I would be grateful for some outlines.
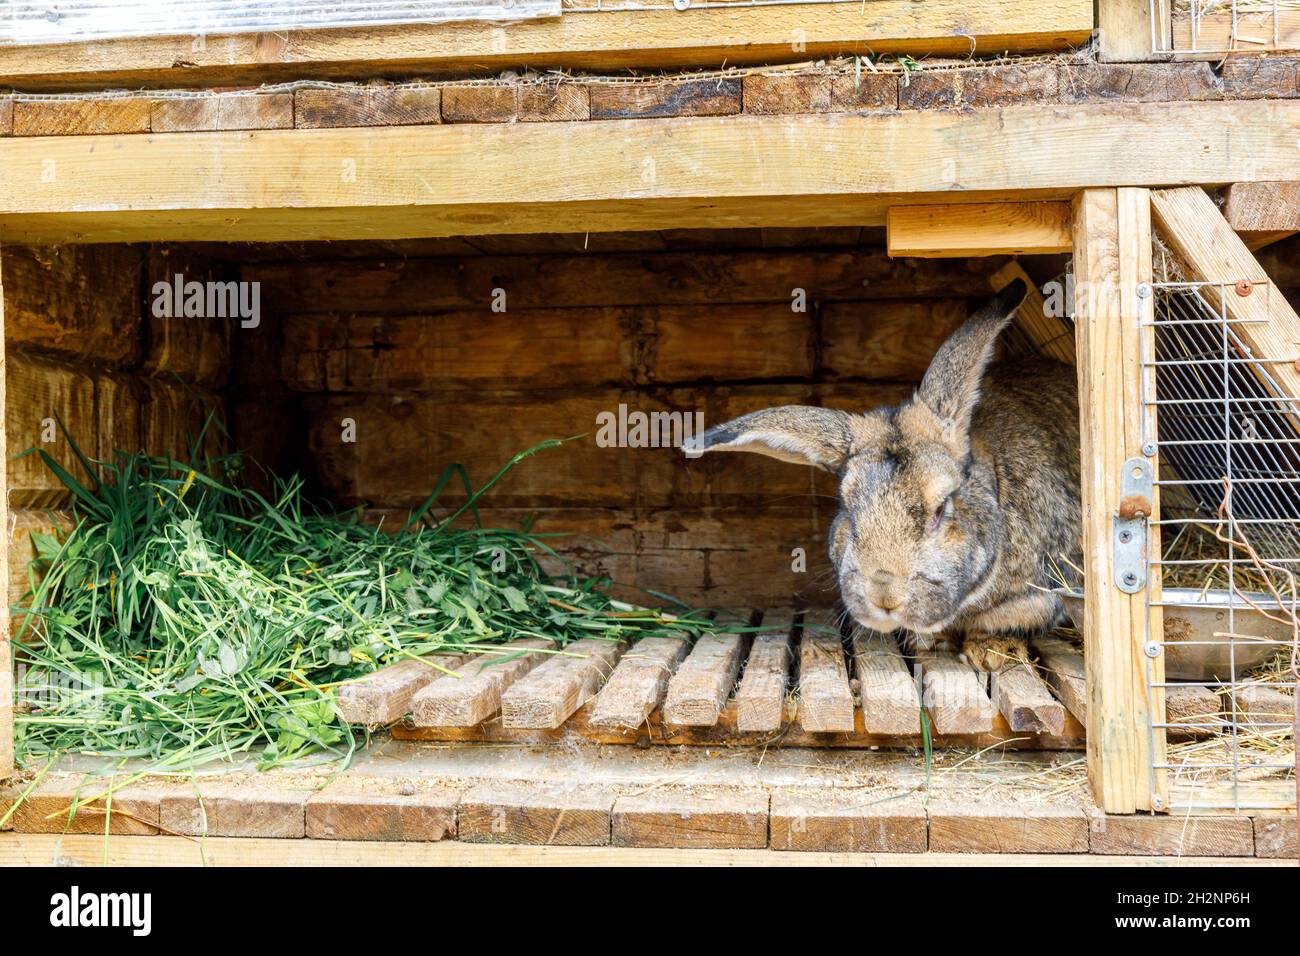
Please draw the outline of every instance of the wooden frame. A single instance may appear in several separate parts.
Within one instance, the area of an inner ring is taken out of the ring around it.
[[[1088,625],[1089,763],[1097,800],[1108,813],[1166,808],[1165,777],[1149,770],[1160,758],[1163,735],[1147,737],[1148,721],[1162,722],[1158,660],[1148,664],[1141,645],[1159,630],[1158,616],[1147,619],[1146,600],[1112,588],[1111,519],[1118,508],[1119,464],[1140,452],[1135,412],[1142,400],[1136,330],[1144,312],[1135,290],[1150,279],[1151,182],[1225,183],[1241,176],[1240,155],[1253,157],[1246,173],[1258,182],[1278,182],[1292,173],[1300,126],[1300,101],[994,108],[970,113],[777,116],[438,127],[12,138],[0,140],[0,157],[9,173],[0,185],[0,236],[7,240],[69,242],[210,239],[216,228],[229,240],[266,241],[715,226],[880,224],[892,207],[1016,200],[1054,210],[1047,239],[1036,245],[998,232],[955,244],[930,239],[930,253],[1062,249],[1062,203],[1071,200],[1076,280],[1105,294],[1085,296],[1079,312],[1077,348],[1083,430],[1086,571],[1091,611]],[[0,773],[10,733],[6,698],[0,696]],[[0,615],[7,621],[7,599],[0,587]]]
[[[889,209],[887,220],[887,245],[890,256],[937,257],[1067,253],[1072,248],[1069,204],[1064,202],[1006,203],[973,203],[962,205],[895,206]]]
[[[1293,175],[1295,144],[1300,138],[1300,101],[1253,101],[990,109],[957,116],[948,112],[726,117],[574,123],[536,123],[133,135],[0,138],[0,162],[8,173],[0,183],[0,238],[34,243],[209,240],[215,233],[230,241],[385,238],[531,232],[637,230],[680,227],[880,225],[890,205],[1068,198],[1086,187],[1178,182],[1278,181]],[[1253,157],[1245,171],[1236,157]]]
[[[1142,650],[1151,636],[1157,639],[1162,615],[1148,611],[1147,593],[1128,594],[1118,589],[1114,549],[1114,525],[1121,508],[1121,472],[1127,459],[1142,455],[1139,324],[1150,311],[1152,298],[1139,299],[1138,285],[1152,282],[1150,192],[1140,188],[1085,190],[1075,201],[1075,238],[1076,328],[1080,393],[1084,577],[1088,611],[1084,629],[1086,669],[1090,702],[1088,710],[1088,754],[1090,782],[1096,799],[1106,812],[1126,813],[1166,808],[1165,777],[1150,768],[1163,761],[1164,734],[1150,734],[1150,723],[1164,723],[1163,694],[1150,691],[1150,684],[1163,682],[1163,659],[1149,659]]]
[[[804,8],[788,6],[747,7],[719,4],[697,9],[607,10],[569,9],[559,18],[502,25],[485,22],[248,34],[121,39],[90,43],[0,48],[0,83],[22,89],[119,86],[232,85],[309,77],[350,78],[399,74],[423,75],[516,68],[622,71],[628,68],[706,67],[802,60],[864,52],[962,56],[1066,50],[1086,42],[1094,24],[1091,0],[993,0],[973,6],[960,0],[869,0],[865,3],[818,6],[814,17]]]

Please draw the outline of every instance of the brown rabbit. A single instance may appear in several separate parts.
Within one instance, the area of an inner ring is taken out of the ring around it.
[[[817,407],[785,406],[752,413],[707,430],[694,445],[702,451],[744,450],[825,469],[839,476],[841,508],[830,529],[830,551],[846,608],[860,624],[880,632],[904,629],[915,647],[928,650],[939,638],[959,640],[965,659],[982,670],[995,670],[1014,659],[1027,659],[1027,638],[1057,624],[1063,612],[1058,598],[1047,591],[1046,557],[1078,553],[1081,521],[1078,398],[1074,369],[1046,359],[989,364],[995,341],[1028,290],[1019,280],[974,313],[937,351],[914,397],[901,405],[858,414]]]

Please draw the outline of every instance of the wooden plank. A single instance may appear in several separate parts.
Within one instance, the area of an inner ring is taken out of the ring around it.
[[[1234,717],[1234,700],[1236,718],[1242,725],[1263,733],[1281,734],[1295,727],[1296,711],[1295,699],[1291,694],[1285,693],[1278,687],[1259,684],[1245,684],[1228,690],[1221,710],[1229,721]]]
[[[446,787],[403,784],[372,778],[363,783],[342,778],[309,797],[305,806],[305,834],[309,839],[328,840],[358,840],[384,842],[421,842],[454,839],[456,835],[456,810],[460,797],[459,791]]]
[[[1293,815],[1263,816],[1254,817],[1255,856],[1263,858],[1297,860],[1297,818]]]
[[[682,81],[670,78],[660,84],[647,82],[594,84],[588,87],[591,119],[657,118],[684,116],[732,115],[741,112],[742,100],[741,81],[737,78],[726,78]]]
[[[828,379],[857,379],[919,381],[943,341],[963,323],[967,316],[967,300],[959,298],[935,299],[829,302],[820,308],[820,366],[817,373]]]
[[[301,89],[294,92],[294,125],[303,128],[393,126],[436,124],[441,122],[441,91],[436,88],[407,88],[384,85],[370,85],[359,89],[345,88]]]
[[[1029,664],[1019,664],[991,676],[991,694],[996,706],[1007,720],[1013,731],[1059,735],[1063,732],[1065,723],[1065,707],[1050,694],[1047,686]]]
[[[1153,33],[1150,0],[1097,0],[1097,40],[1100,58],[1107,62],[1140,61],[1152,60],[1157,58],[1153,52]],[[1167,23],[1158,36],[1167,36]]]
[[[207,240],[219,226],[228,241],[371,238],[539,232],[641,230],[681,226],[832,226],[880,223],[888,206],[954,200],[954,170],[960,169],[961,200],[977,202],[1065,199],[1072,191],[1105,183],[1276,181],[1294,176],[1294,143],[1300,136],[1300,100],[1083,105],[1066,110],[1054,105],[973,111],[956,117],[944,111],[769,117],[693,117],[645,122],[466,124],[414,127],[182,133],[146,136],[0,138],[0,162],[10,172],[0,184],[6,235],[19,242]],[[565,166],[565,177],[535,177],[515,160],[520,155]],[[654,184],[648,189],[642,165],[627,156],[655,156]],[[753,164],[752,155],[782,156],[779,162]],[[43,182],[51,163],[59,171],[53,182]],[[1234,159],[1253,156],[1245,169]]]
[[[740,791],[705,788],[676,791],[660,790],[619,797],[613,805],[612,845],[623,847],[723,848],[762,848],[768,845],[769,796],[765,791]]]
[[[1026,870],[1065,866],[1111,867],[1133,863],[1131,857],[1098,856],[954,854],[852,854],[828,852],[793,852],[764,849],[677,849],[488,845],[448,841],[429,843],[374,843],[363,841],[284,840],[245,838],[208,838],[200,845],[192,838],[161,836],[104,840],[103,835],[0,834],[0,866],[49,867],[53,860],[62,860],[82,866],[165,866],[275,866],[286,867],[409,866],[454,867],[526,866],[679,867],[694,865],[721,867],[801,867],[856,866],[963,867],[974,871],[997,867],[1022,867]],[[1142,861],[1148,865],[1164,867],[1295,867],[1294,862],[1283,859],[1215,858],[1163,856]]]
[[[1083,654],[1076,645],[1058,638],[1044,637],[1034,640],[1034,648],[1037,653],[1042,675],[1072,716],[1081,724],[1087,724],[1088,699]]]
[[[1220,297],[1218,286],[1208,288],[1202,293],[1216,310],[1222,306],[1237,323],[1233,327],[1234,332],[1258,360],[1267,363],[1267,372],[1286,396],[1300,396],[1300,370],[1295,363],[1300,356],[1300,318],[1211,200],[1199,186],[1152,191],[1152,212],[1163,237],[1187,264],[1196,280],[1228,284],[1228,295]],[[1243,296],[1232,292],[1236,283],[1244,280],[1253,283],[1251,294]]]
[[[933,728],[940,734],[984,734],[992,729],[997,711],[985,690],[978,674],[949,651],[936,651],[918,655],[915,666],[919,669],[922,689],[922,701],[930,715]]]
[[[411,711],[412,700],[416,692],[440,678],[464,660],[456,654],[422,659],[406,659],[383,667],[367,675],[339,685],[336,690],[337,707],[347,722],[373,726],[386,725],[402,718]]]
[[[1095,816],[1091,819],[1091,852],[1100,854],[1150,856],[1178,855],[1183,856],[1252,856],[1254,852],[1253,824],[1247,816],[1187,816],[1178,812],[1167,815]]]
[[[1074,332],[1063,317],[1049,315],[1046,301],[1037,284],[1031,279],[1018,262],[1012,261],[993,274],[990,283],[994,291],[998,292],[1017,279],[1024,281],[1028,290],[1025,300],[1016,311],[1014,322],[1027,336],[1038,353],[1061,362],[1076,364]]]
[[[309,791],[291,791],[270,787],[253,787],[222,783],[200,784],[200,795],[190,791],[164,794],[159,801],[159,825],[164,831],[191,836],[267,837],[284,839],[304,837],[305,833],[305,805],[311,795]]]
[[[1073,854],[1089,852],[1089,818],[1080,806],[1044,806],[1000,803],[956,801],[951,798],[939,798],[929,801],[930,849],[935,852],[1012,853],[1060,853]]]
[[[1087,614],[1084,651],[1088,691],[1089,779],[1098,802],[1106,812],[1121,813],[1164,808],[1165,774],[1157,772],[1153,789],[1151,765],[1163,762],[1163,734],[1148,735],[1148,720],[1163,723],[1163,694],[1148,688],[1148,668],[1155,683],[1163,682],[1162,659],[1149,660],[1141,651],[1151,633],[1159,633],[1160,611],[1148,612],[1146,594],[1128,595],[1115,585],[1112,525],[1119,508],[1120,470],[1127,457],[1142,454],[1140,410],[1143,406],[1138,325],[1150,313],[1152,298],[1138,299],[1137,285],[1151,281],[1150,198],[1145,190],[1087,190],[1075,200],[1075,265],[1076,291],[1076,312],[1083,474],[1083,548]]]
[[[0,561],[0,781],[12,774],[14,753],[13,713],[14,702],[11,617],[11,557],[7,550],[4,561]],[[10,319],[7,315],[4,286],[9,281],[8,248],[0,252],[0,461],[9,462],[8,427],[7,362]],[[4,527],[6,549],[10,546],[9,487],[7,466],[0,469],[0,527]]]
[[[798,691],[798,718],[804,730],[810,732],[851,732],[854,728],[854,699],[850,687],[843,643],[839,634],[811,633],[806,623],[800,646],[800,667]]]
[[[584,639],[566,646],[562,652],[545,661],[501,694],[501,709],[504,726],[515,728],[557,728],[598,690],[614,667],[625,647],[619,642],[595,639]]]
[[[1169,733],[1185,734],[1189,736],[1209,736],[1225,726],[1224,708],[1220,697],[1208,688],[1192,684],[1170,686],[1165,689],[1166,719],[1170,725],[1186,724],[1190,726],[1184,731],[1168,728]]]
[[[667,637],[648,637],[641,640],[624,654],[595,701],[589,718],[594,726],[630,728],[641,727],[653,711],[662,703],[667,691],[669,679],[691,646],[685,638]]]
[[[609,845],[611,838],[611,818],[616,796],[609,789],[595,786],[545,785],[494,782],[475,787],[462,797],[458,811],[458,838],[469,843],[504,843],[529,845],[592,846]]]
[[[914,72],[899,87],[899,109],[907,111],[942,110],[980,110],[1004,107],[1058,102],[1060,90],[1060,70],[1054,62],[1035,62],[1023,63],[1012,61],[974,68],[937,66]]]
[[[147,133],[150,127],[150,101],[147,97],[133,96],[99,100],[44,100],[15,102],[13,110],[13,135],[28,137]]]
[[[722,251],[714,248],[592,256],[588,254],[456,256],[254,263],[242,267],[245,280],[262,282],[263,307],[269,311],[310,314],[315,322],[327,315],[380,313],[385,317],[412,315],[425,322],[433,310],[471,310],[480,323],[497,323],[489,309],[495,287],[506,290],[508,311],[591,308],[654,307],[646,316],[699,324],[700,310],[672,312],[674,306],[729,308],[742,304],[780,304],[789,311],[793,288],[803,288],[810,302],[891,300],[875,309],[896,310],[915,297],[957,299],[987,295],[989,273],[996,262],[896,261],[877,248],[814,250],[756,250]],[[337,347],[347,340],[326,333],[316,338],[302,328],[292,330],[293,341],[310,348]],[[407,341],[408,331],[395,325],[381,330]],[[883,321],[874,310],[869,318]]]
[[[494,489],[493,501],[502,507],[554,508],[592,505],[688,508],[733,505],[758,506],[786,495],[792,503],[816,494],[834,494],[834,479],[825,473],[758,456],[744,455],[690,459],[667,451],[701,429],[700,414],[705,425],[769,406],[813,401],[851,403],[856,410],[902,401],[914,390],[904,383],[844,383],[818,387],[815,397],[807,385],[743,385],[722,389],[708,385],[656,390],[585,389],[553,394],[543,404],[525,392],[400,396],[324,396],[308,399],[308,446],[321,481],[334,500],[406,507],[420,504],[428,495],[429,478],[452,460],[464,465],[470,475],[493,474],[510,456],[545,439],[586,431],[585,435],[524,462]],[[772,574],[779,557],[785,557],[785,573],[768,581],[792,592],[817,590],[809,576],[789,570],[792,544],[804,546],[810,554],[824,546],[819,539],[801,534],[796,543],[767,541],[764,567]],[[712,573],[746,575],[743,550],[734,544],[724,546]],[[348,417],[356,423],[355,442],[339,442],[339,422]],[[449,488],[441,500],[449,504],[463,500],[463,492]],[[619,421],[623,422],[623,447],[619,445]],[[627,430],[641,420],[641,432]],[[808,569],[823,561],[814,555]]]
[[[501,711],[501,694],[542,662],[546,655],[538,653],[519,653],[531,649],[548,650],[554,646],[554,641],[530,638],[508,642],[498,650],[490,649],[455,668],[454,675],[437,675],[414,693],[409,706],[413,726],[437,726],[472,727]],[[503,655],[519,655],[507,660],[501,660]]]
[[[294,95],[290,93],[247,94],[155,99],[151,103],[150,122],[153,132],[179,132],[203,130],[253,130],[288,129],[294,126]]]
[[[155,834],[159,832],[159,793],[144,785],[127,785],[107,793],[114,783],[108,778],[64,774],[56,778],[43,780],[13,811],[10,822],[16,833],[105,834],[124,835]],[[8,814],[14,802],[13,797],[1,797],[0,816]]]
[[[561,728],[541,730],[505,728],[497,717],[470,728],[413,727],[398,723],[389,731],[395,739],[450,743],[552,744],[581,741],[608,745],[726,747],[770,747],[773,743],[771,732],[740,732],[737,727],[737,707],[730,701],[720,712],[716,724],[690,726],[665,722],[662,708],[651,715],[643,729],[631,730],[600,728],[589,723],[590,705],[581,708]],[[1002,748],[1039,751],[1082,750],[1084,742],[1083,726],[1069,716],[1062,737],[1014,733],[990,702],[991,724],[987,731],[967,733],[941,733],[932,728],[931,743],[934,747]],[[799,726],[794,708],[787,705],[778,742],[783,747],[868,749],[873,748],[916,748],[925,745],[920,733],[909,736],[868,732],[862,724],[861,710],[856,710],[854,730],[850,733],[811,733]]]
[[[34,249],[6,244],[3,253],[5,311],[7,315],[6,346],[59,353],[113,367],[130,367],[138,363],[141,355],[141,250],[122,246],[72,246],[55,249]]]
[[[928,847],[927,811],[918,799],[866,794],[840,794],[834,793],[796,794],[777,791],[772,793],[770,807],[770,845],[773,850],[855,852],[924,853]]]
[[[1071,247],[1070,206],[1064,202],[1022,202],[1018,203],[975,203],[956,205],[896,206],[889,209],[887,224],[887,247],[890,255],[937,258],[969,256],[1051,254],[1069,251]]]
[[[853,642],[855,674],[859,684],[863,726],[868,733],[883,734],[915,735],[920,733],[920,697],[915,678],[911,672],[894,636],[859,629]]]
[[[1223,214],[1231,228],[1238,233],[1249,248],[1261,241],[1276,241],[1300,230],[1300,181],[1293,180],[1281,182],[1239,183],[1230,185],[1225,191]]]
[[[1236,783],[1230,779],[1206,781],[1200,780],[1175,781],[1170,787],[1170,810],[1173,817],[1188,813],[1214,815],[1238,815],[1243,811],[1293,811],[1296,805],[1295,781],[1277,777],[1273,779],[1240,780]]]
[[[59,465],[81,480],[87,479],[67,435],[58,426],[59,421],[83,451],[97,448],[97,419],[94,406],[94,383],[90,376],[74,368],[28,357],[22,354],[10,354],[5,362],[7,401],[5,412],[5,429],[12,454],[6,463],[10,504],[19,507],[57,506],[66,502],[69,495],[67,488],[48,468],[36,453],[17,457],[29,448],[45,451]]]
[[[740,635],[708,635],[698,640],[669,683],[662,714],[665,723],[686,726],[714,726],[735,685],[747,641]]]
[[[735,694],[736,724],[738,730],[744,733],[772,733],[781,728],[785,710],[787,687],[787,677],[792,659],[791,630],[792,623],[789,615],[770,614],[764,616],[763,627],[780,626],[782,630],[755,634],[740,684]]]
[[[23,89],[108,86],[227,85],[307,78],[341,79],[399,74],[414,75],[496,72],[520,67],[612,71],[636,67],[657,69],[776,62],[790,58],[792,37],[800,38],[800,57],[815,58],[868,52],[961,55],[1065,50],[1086,42],[1093,28],[1091,4],[1078,0],[1053,0],[1028,7],[1016,0],[992,0],[975,8],[950,0],[931,0],[921,8],[907,0],[877,0],[860,10],[831,7],[812,20],[786,8],[701,8],[684,17],[672,10],[570,9],[563,17],[511,23],[506,30],[489,21],[236,34],[211,34],[197,47],[190,36],[135,38],[36,47],[10,46],[0,52],[0,82]]]
[[[496,388],[519,389],[637,384],[712,379],[716,381],[813,377],[814,325],[810,315],[792,311],[788,303],[723,305],[706,309],[695,306],[530,309],[527,323],[519,323],[517,312],[493,313],[483,308],[430,315],[349,315],[295,314],[285,320],[282,368],[286,382],[296,390],[360,393]],[[896,350],[877,333],[863,360]]]

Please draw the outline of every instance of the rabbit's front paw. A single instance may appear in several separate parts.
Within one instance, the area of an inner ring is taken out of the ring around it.
[[[970,665],[978,670],[988,672],[998,672],[1016,663],[1028,661],[1028,644],[1025,638],[1012,635],[995,635],[976,631],[965,634],[960,653]]]

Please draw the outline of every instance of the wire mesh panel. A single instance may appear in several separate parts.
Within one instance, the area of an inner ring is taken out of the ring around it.
[[[1163,608],[1164,637],[1147,642],[1148,657],[1164,656],[1165,680],[1149,684],[1164,691],[1168,717],[1151,728],[1170,736],[1166,762],[1151,768],[1170,774],[1171,810],[1214,807],[1246,810],[1294,803],[1297,604],[1296,574],[1300,574],[1300,400],[1285,395],[1270,372],[1282,360],[1252,352],[1247,323],[1229,316],[1227,296],[1256,294],[1249,284],[1158,283],[1144,292],[1155,297],[1155,319],[1143,325],[1143,451],[1158,457],[1159,545],[1148,553],[1151,600]],[[1181,701],[1211,700],[1211,707],[1183,708]]]
[[[1270,51],[1300,49],[1300,3],[1295,0],[1150,0],[1153,53],[1260,53]]]

